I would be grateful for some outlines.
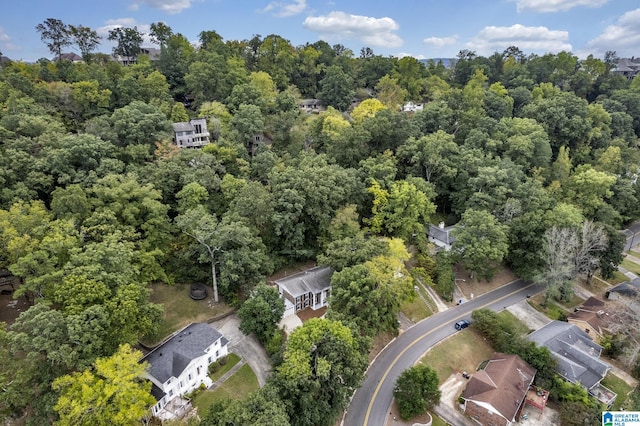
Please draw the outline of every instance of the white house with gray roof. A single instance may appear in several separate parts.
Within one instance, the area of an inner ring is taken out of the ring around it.
[[[280,295],[285,300],[285,310],[283,317],[295,314],[305,309],[309,308],[317,310],[328,305],[328,299],[331,289],[331,277],[334,271],[329,267],[315,267],[275,281]]]
[[[450,233],[455,229],[455,225],[449,226],[445,226],[444,222],[441,222],[438,226],[431,224],[429,225],[428,236],[428,240],[436,246],[436,250],[443,249],[447,251],[451,250],[452,246],[455,241],[454,236]]]
[[[218,331],[210,325],[205,323],[192,323],[179,331],[144,357],[141,361],[150,364],[144,376],[152,382],[152,393],[158,402],[151,409],[153,415],[163,420],[178,417],[184,414],[185,405],[190,404],[182,396],[194,390],[202,384],[209,388],[213,383],[208,375],[208,366],[228,353],[228,340]]]
[[[188,122],[182,122],[174,123],[173,126],[174,135],[173,140],[179,148],[199,148],[210,143],[210,134],[207,128],[206,118],[199,118],[197,119],[192,119]]]
[[[599,358],[603,348],[593,341],[588,334],[575,325],[565,322],[554,320],[543,327],[529,334],[527,338],[538,345],[547,347],[557,362],[557,373],[566,380],[575,384],[579,384],[587,390],[590,394],[609,406],[613,403],[617,395],[600,384],[611,368],[609,364]]]

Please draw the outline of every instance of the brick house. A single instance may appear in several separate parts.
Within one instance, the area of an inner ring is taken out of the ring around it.
[[[525,401],[527,393],[534,379],[536,370],[516,355],[511,355],[500,353],[495,353],[484,368],[472,375],[462,395],[464,412],[481,425],[508,426],[515,424],[518,420],[517,416],[521,407]]]

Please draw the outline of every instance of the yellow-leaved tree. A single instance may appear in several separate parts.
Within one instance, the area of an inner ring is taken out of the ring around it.
[[[141,379],[146,367],[146,363],[139,363],[142,354],[126,344],[120,346],[118,351],[110,357],[100,358],[95,361],[93,368],[60,377],[53,382],[52,386],[55,391],[59,393],[59,398],[54,408],[61,418],[55,424],[63,426],[69,425],[80,426],[137,425],[155,401],[150,392],[151,382]]]

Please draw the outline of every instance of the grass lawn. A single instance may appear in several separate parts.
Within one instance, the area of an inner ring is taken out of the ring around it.
[[[614,277],[610,279],[606,280],[612,285],[616,285],[623,282],[628,281],[629,281],[629,278],[621,272],[616,270],[614,273]]]
[[[529,333],[530,329],[522,322],[515,316],[511,312],[504,310],[498,313],[499,317],[509,323],[514,327],[518,334],[523,336]]]
[[[150,341],[143,341],[143,343],[152,345],[159,342],[167,336],[192,322],[204,322],[208,319],[232,310],[229,306],[221,302],[216,305],[211,297],[201,300],[196,301],[190,298],[189,293],[189,285],[183,285],[177,284],[172,286],[162,283],[152,284],[151,302],[163,305],[164,309],[163,318],[159,331],[156,336],[152,336],[147,339]]]
[[[549,301],[544,304],[544,294],[539,294],[529,299],[528,303],[537,310],[543,313],[552,320],[561,320],[574,310],[574,308],[578,306],[584,302],[584,299],[574,295],[571,301],[562,304],[556,301]]]
[[[495,351],[487,341],[478,333],[471,328],[469,328],[448,338],[431,349],[425,355],[419,362],[432,368],[437,372],[440,384],[442,384],[453,372],[463,371],[474,372],[482,361],[489,359]]]
[[[432,305],[435,305],[421,283],[416,282],[417,291],[414,300],[405,302],[401,305],[401,310],[409,320],[415,323],[432,315],[435,308],[435,306],[431,306],[425,303],[425,300]]]
[[[635,250],[629,250],[628,253],[633,256],[639,258],[640,258],[640,252]]]
[[[249,365],[245,364],[232,376],[219,387],[212,391],[207,390],[198,394],[192,402],[194,407],[197,407],[199,415],[202,416],[206,414],[210,406],[216,401],[226,399],[242,400],[252,391],[259,389],[257,377]]]
[[[625,259],[619,264],[624,268],[630,271],[640,275],[640,265],[629,260]]]
[[[633,389],[632,387],[628,385],[625,381],[619,378],[611,373],[608,373],[606,377],[601,381],[602,385],[614,391],[617,395],[616,399],[612,407],[612,410],[617,411],[621,408],[626,400],[628,395]]]
[[[555,320],[561,320],[561,318],[566,318],[566,316],[569,312],[561,308],[561,307],[550,301],[543,307],[541,303],[543,299],[541,295],[540,300],[533,298],[528,302],[532,307],[540,312],[544,313],[548,318]]]
[[[239,362],[241,358],[237,354],[233,353],[229,353],[226,358],[226,363],[220,366],[218,370],[214,373],[209,375],[212,381],[215,382]]]
[[[446,426],[449,424],[447,423],[432,413],[430,413],[432,417],[432,426]]]

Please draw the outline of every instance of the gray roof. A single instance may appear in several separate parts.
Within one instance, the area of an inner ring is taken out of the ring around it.
[[[195,128],[192,123],[188,122],[179,122],[173,124],[173,129],[175,132],[184,131],[195,131]]]
[[[636,278],[631,281],[623,282],[608,290],[607,295],[610,293],[618,293],[630,297],[636,297],[640,291],[640,278]]]
[[[331,277],[334,271],[329,267],[315,267],[310,269],[275,281],[276,284],[292,296],[295,297],[308,293],[318,293],[330,287],[330,283]]]
[[[603,347],[592,341],[589,335],[575,325],[560,321],[553,321],[529,335],[528,339],[540,346],[546,346],[558,362],[557,371],[567,380],[574,383],[580,383],[589,390],[604,378],[611,367],[605,362],[599,359]]]
[[[456,227],[452,226],[442,228],[438,226],[430,224],[429,227],[428,236],[445,243],[450,245],[455,242],[455,238],[451,235],[451,231]]]
[[[226,342],[221,333],[210,325],[205,323],[193,323],[178,332],[173,336],[144,357],[141,361],[145,361],[149,363],[148,373],[154,377],[162,383],[166,382],[170,377],[179,377],[191,361],[205,354],[204,350],[221,338],[223,338],[223,344]]]

